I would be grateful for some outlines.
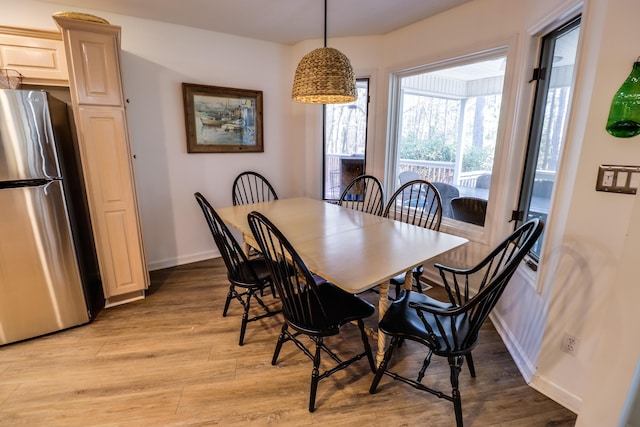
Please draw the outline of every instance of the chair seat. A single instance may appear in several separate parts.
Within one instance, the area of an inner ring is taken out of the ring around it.
[[[374,314],[375,310],[373,305],[362,299],[341,289],[329,282],[321,282],[317,286],[319,304],[312,297],[310,311],[313,319],[317,319],[314,323],[305,325],[288,322],[295,329],[306,334],[312,334],[316,336],[327,336],[339,334],[339,328],[343,325],[354,320],[363,319]],[[322,320],[325,316],[320,315],[323,306],[330,309],[326,310],[326,322]]]
[[[458,333],[458,339],[465,336],[467,330],[468,316],[464,314],[457,316],[447,317],[441,316],[441,322],[447,334],[443,335],[438,327],[433,314],[423,311],[424,318],[429,326],[426,327],[419,315],[417,310],[409,306],[410,302],[421,304],[440,310],[446,310],[457,307],[449,302],[439,301],[421,293],[406,290],[401,293],[400,298],[392,303],[379,325],[379,329],[389,335],[420,342],[432,349],[437,354],[441,351],[451,351],[455,347],[451,324],[452,320],[456,322],[455,329]]]
[[[270,275],[266,261],[263,257],[253,258],[239,264],[239,267],[241,271],[241,275],[236,275],[236,279],[234,281],[234,285],[247,288],[251,287],[254,288],[260,288],[264,286],[269,279]],[[252,277],[249,272],[252,271],[257,276],[258,282],[252,282],[244,283],[238,280],[237,277]],[[229,273],[230,277],[231,273]]]

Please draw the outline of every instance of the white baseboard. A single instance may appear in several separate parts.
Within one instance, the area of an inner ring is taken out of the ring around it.
[[[536,390],[575,413],[578,414],[582,404],[582,398],[574,394],[552,382],[549,381],[545,378],[535,374],[529,385]]]
[[[218,251],[211,250],[183,256],[148,262],[148,267],[150,271],[153,271],[165,268],[174,267],[180,265],[201,261],[213,258],[219,257],[220,255]]]
[[[536,365],[528,358],[526,353],[519,344],[499,314],[494,310],[490,315],[493,324],[512,357],[521,374],[529,386],[573,412],[578,413],[582,402],[581,398],[552,382],[536,374]]]
[[[490,318],[494,326],[519,370],[526,382],[529,383],[535,374],[536,366],[529,358],[516,339],[502,318],[495,309],[490,315]]]

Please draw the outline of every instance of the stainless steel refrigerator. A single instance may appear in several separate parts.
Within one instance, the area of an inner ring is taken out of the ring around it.
[[[43,91],[15,90],[0,90],[0,345],[15,342],[87,323],[100,310],[103,300],[91,231],[78,154],[72,136],[67,105]]]

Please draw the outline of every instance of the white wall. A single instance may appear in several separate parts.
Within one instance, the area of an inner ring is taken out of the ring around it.
[[[577,168],[574,191],[566,196],[570,200],[568,219],[563,231],[561,246],[554,248],[560,259],[557,270],[552,276],[555,285],[550,300],[549,319],[540,351],[537,376],[550,379],[557,385],[577,394],[582,399],[578,426],[612,426],[617,424],[626,393],[640,352],[634,331],[639,319],[633,305],[638,296],[637,264],[639,231],[633,220],[638,221],[638,196],[610,194],[594,191],[596,174],[599,164],[640,164],[640,138],[620,139],[610,136],[604,129],[613,95],[628,75],[639,53],[637,41],[640,36],[640,30],[634,18],[640,11],[640,4],[633,0],[589,0],[585,12],[585,35],[580,66],[582,73],[576,93],[575,105],[580,107],[572,137],[582,141],[582,149],[575,153]],[[581,339],[578,357],[568,356],[557,349],[564,331],[575,334]]]
[[[634,397],[631,380],[640,362],[640,342],[637,338],[640,315],[637,305],[640,300],[640,286],[638,286],[638,254],[640,254],[640,197],[633,197],[633,205],[628,232],[617,272],[612,279],[609,290],[601,303],[601,314],[598,318],[598,326],[595,331],[599,339],[596,352],[586,383],[586,387],[583,393],[583,404],[576,426],[580,427],[603,426],[626,426],[620,416],[628,396],[630,406],[628,413],[633,409],[635,417],[633,425],[640,425],[640,395]]]
[[[133,149],[137,156],[138,187],[145,241],[151,269],[212,257],[212,241],[193,197],[194,191],[201,191],[216,206],[231,205],[231,183],[237,174],[245,170],[255,170],[267,177],[282,197],[297,193],[295,177],[302,176],[287,149],[292,143],[288,125],[292,104],[287,95],[291,74],[287,66],[290,48],[275,44],[182,27],[123,17],[119,17],[117,23],[122,26],[122,64],[127,96],[131,101],[127,110]],[[264,153],[222,153],[190,154],[186,152],[183,100],[181,82],[257,90],[263,91]]]
[[[601,224],[590,237],[590,241],[599,242],[604,254],[588,267],[594,272],[603,271],[607,278],[599,287],[604,288],[603,298],[595,303],[597,324],[593,332],[597,337],[595,353],[583,395],[583,405],[576,426],[587,426],[621,425],[620,415],[630,387],[632,377],[640,358],[640,342],[637,338],[640,315],[637,304],[640,299],[640,289],[638,277],[638,255],[640,251],[640,196],[614,196],[598,193],[597,199],[590,202],[599,206],[597,222]],[[608,112],[607,103],[631,70],[632,64],[639,54],[637,41],[640,37],[640,30],[634,17],[640,13],[640,6],[635,0],[610,0],[601,4],[594,1],[594,13],[601,13],[602,24],[599,30],[602,35],[601,44],[594,54],[599,57],[593,68],[597,74],[591,118],[603,124]],[[591,170],[599,163],[609,162],[619,164],[640,164],[640,141],[638,137],[626,140],[612,138],[589,121],[586,134],[595,152],[584,154],[589,156]]]
[[[100,16],[121,27],[122,65],[126,95],[130,102],[127,108],[132,149],[136,156],[135,167],[146,251],[150,268],[155,269],[212,257],[218,254],[193,195],[194,191],[200,191],[216,206],[231,205],[231,182],[238,173],[250,169],[263,173],[283,197],[302,193],[305,189],[298,184],[306,174],[298,159],[304,155],[304,144],[295,145],[291,129],[292,103],[290,99],[290,86],[293,74],[290,67],[291,47],[223,34],[89,10],[78,10]],[[181,82],[258,90],[263,90],[264,136],[265,153],[187,154]],[[61,6],[25,0],[18,1],[0,0],[0,25],[58,30],[50,15],[61,10]]]

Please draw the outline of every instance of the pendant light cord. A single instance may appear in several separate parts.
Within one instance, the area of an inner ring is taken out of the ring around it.
[[[327,45],[327,0],[324,0],[324,46],[326,49]]]

